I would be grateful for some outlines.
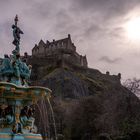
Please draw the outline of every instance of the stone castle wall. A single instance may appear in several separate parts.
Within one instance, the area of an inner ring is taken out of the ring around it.
[[[87,60],[86,56],[79,55],[76,51],[76,48],[74,44],[72,43],[70,35],[67,36],[69,37],[59,40],[55,41],[54,39],[53,42],[46,41],[48,42],[44,43],[45,42],[41,40],[38,45],[36,44],[34,48],[32,50],[32,57],[42,58],[46,58],[46,61],[50,59],[51,58],[55,58],[55,61],[61,59],[63,61],[65,59],[70,62],[77,65],[87,67],[88,63],[87,65]],[[57,55],[57,59],[56,57]]]

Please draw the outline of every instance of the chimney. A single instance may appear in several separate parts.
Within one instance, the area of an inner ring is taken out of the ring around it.
[[[71,37],[71,35],[69,33],[68,36],[69,40]]]

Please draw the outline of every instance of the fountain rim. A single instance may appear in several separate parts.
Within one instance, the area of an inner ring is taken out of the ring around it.
[[[52,89],[51,91],[49,88],[38,86],[32,86],[26,87],[18,86],[12,83],[6,82],[0,82],[0,86],[3,85],[7,85],[12,86],[18,89],[40,89],[45,90],[51,93],[52,93]]]

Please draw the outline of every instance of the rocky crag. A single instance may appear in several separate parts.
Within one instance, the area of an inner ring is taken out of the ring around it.
[[[87,68],[83,70],[72,70],[65,68],[55,68],[48,71],[47,70],[43,71],[38,71],[38,73],[47,73],[43,77],[33,82],[35,84],[39,84],[43,86],[49,87],[53,92],[53,97],[52,95],[53,100],[58,132],[59,133],[64,135],[64,139],[69,140],[88,140],[86,139],[92,140],[101,139],[98,137],[112,137],[112,139],[118,139],[126,140],[130,138],[135,140],[139,140],[140,128],[140,112],[139,108],[140,106],[140,102],[138,98],[131,92],[121,85],[120,80],[118,76],[111,76],[101,73],[97,70]]]

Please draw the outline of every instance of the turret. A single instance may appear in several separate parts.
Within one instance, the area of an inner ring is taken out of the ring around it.
[[[71,35],[69,33],[68,35],[68,39],[71,39]]]

